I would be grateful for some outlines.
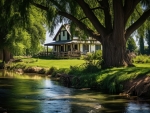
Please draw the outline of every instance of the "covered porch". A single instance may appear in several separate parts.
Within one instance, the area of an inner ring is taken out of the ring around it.
[[[81,56],[80,45],[80,44],[76,42],[78,41],[73,41],[69,40],[71,41],[58,41],[45,44],[43,45],[47,47],[46,51],[47,52],[42,55],[47,56],[48,56],[52,55],[57,58],[79,58]],[[52,52],[48,52],[48,48],[49,46],[53,46],[53,50]]]

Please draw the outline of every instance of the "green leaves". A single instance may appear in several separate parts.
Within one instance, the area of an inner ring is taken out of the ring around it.
[[[134,52],[137,47],[136,48],[136,44],[133,38],[131,37],[130,37],[127,42],[127,49],[131,51],[129,52]]]

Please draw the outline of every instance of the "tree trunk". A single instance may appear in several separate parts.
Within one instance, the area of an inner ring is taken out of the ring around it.
[[[126,52],[126,34],[124,20],[124,12],[122,4],[122,1],[118,0],[113,0],[114,17],[113,30],[109,32],[108,32],[102,37],[103,53],[103,62],[102,67],[106,68],[111,67],[130,66],[132,64],[130,54],[129,56],[129,52]]]
[[[3,62],[7,63],[10,59],[10,53],[8,49],[4,48],[3,51]]]
[[[130,53],[127,51],[126,50],[126,41],[123,35],[123,38],[118,36],[119,35],[113,35],[109,37],[106,37],[103,43],[103,61],[102,66],[103,68],[116,67],[127,66],[131,66],[132,64]]]
[[[0,60],[3,60],[3,53],[0,49]]]

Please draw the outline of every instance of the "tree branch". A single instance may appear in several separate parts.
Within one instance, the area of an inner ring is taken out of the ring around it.
[[[137,13],[138,13],[139,16],[141,16],[141,15],[137,8],[135,8]]]
[[[43,10],[48,11],[50,9],[47,7],[33,2],[31,2],[31,4],[38,8],[42,9]]]
[[[124,22],[125,26],[126,24],[128,20],[128,19],[133,12],[136,6],[141,0],[125,0],[124,11],[124,18],[125,18]]]
[[[91,9],[92,11],[98,9],[105,9],[101,7],[96,7]],[[82,21],[82,20],[87,18],[88,17],[84,17],[79,20]]]
[[[143,24],[150,15],[150,9],[146,11],[145,11],[137,21],[129,27],[126,31],[126,41],[130,35]]]
[[[69,14],[65,12],[58,11],[58,14],[67,18],[71,20],[77,24],[79,28],[87,31],[90,36],[101,42],[101,38],[100,34],[95,33],[95,32],[86,26],[85,24],[81,22],[76,18],[70,14]]]
[[[103,33],[105,33],[105,29],[103,25],[100,23],[98,19],[92,11],[87,3],[83,0],[76,0],[76,1],[82,9],[86,16],[91,22],[97,31],[97,32],[101,34],[101,36],[102,36],[106,35]]]
[[[101,9],[105,9],[102,7],[96,7],[94,8],[90,9],[92,10]]]
[[[84,17],[79,20],[81,21],[87,18],[88,17]]]
[[[113,26],[114,24],[113,29],[114,31],[118,31],[118,29],[120,33],[124,33],[124,27],[125,29],[124,23],[124,19],[123,6],[122,0],[113,0],[113,4],[114,16],[114,22]],[[119,18],[119,22],[118,20]],[[120,29],[121,28],[123,29]]]
[[[105,7],[103,8],[104,10],[105,18],[105,22],[106,28],[108,32],[112,31],[112,24],[111,20],[110,7],[108,1],[109,0],[103,0],[99,2],[102,7]]]

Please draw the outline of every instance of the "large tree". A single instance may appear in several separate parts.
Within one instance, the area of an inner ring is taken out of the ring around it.
[[[8,35],[7,36],[7,45],[9,45],[9,49],[16,55],[30,55],[37,54],[39,51],[41,47],[41,44],[43,44],[45,40],[46,32],[46,28],[44,26],[45,22],[43,21],[44,19],[40,10],[35,7],[31,7],[29,13],[29,21],[28,25],[24,26],[16,26],[12,29],[10,31]]]
[[[19,0],[21,1],[15,0],[10,1],[8,0],[1,0],[0,3],[0,13],[1,11],[0,20],[0,48],[2,52],[3,50],[3,62],[8,62],[10,59],[10,52],[12,53],[25,54],[26,50],[27,50],[33,53],[37,52],[41,46],[41,43],[43,43],[45,39],[46,30],[44,26],[44,17],[42,17],[42,14],[40,10],[35,7],[31,7],[27,10],[21,7],[26,7],[30,6],[28,4],[29,2],[26,3],[24,0]]]
[[[47,19],[49,23],[50,26],[53,25],[53,27],[51,27],[50,31],[54,31],[53,30],[59,22],[63,22],[64,20],[69,21],[76,24],[79,28],[89,35],[101,42],[103,46],[103,67],[125,66],[132,65],[131,61],[127,52],[126,51],[126,43],[131,34],[139,28],[147,19],[150,15],[149,0],[20,0],[26,4],[22,6],[29,6],[29,2],[33,5],[47,11]],[[13,1],[17,1],[18,3],[18,0],[11,0]],[[22,11],[24,11],[28,8],[24,8],[24,10]],[[144,2],[145,6],[142,5]]]
[[[13,9],[14,8],[9,6],[11,5],[6,5],[6,1],[2,0],[0,2],[0,15],[1,13],[0,18],[0,48],[2,52],[3,50],[3,55],[2,59],[3,57],[3,62],[5,62],[9,61],[10,57],[10,52],[8,50],[8,45],[6,44],[7,38],[6,39],[8,32],[9,34],[9,32],[13,27],[15,25],[14,21],[15,23],[15,19],[16,21],[18,17],[18,13],[11,13],[16,9]],[[12,9],[14,10],[12,11],[11,11]],[[18,23],[17,21],[16,23]]]

